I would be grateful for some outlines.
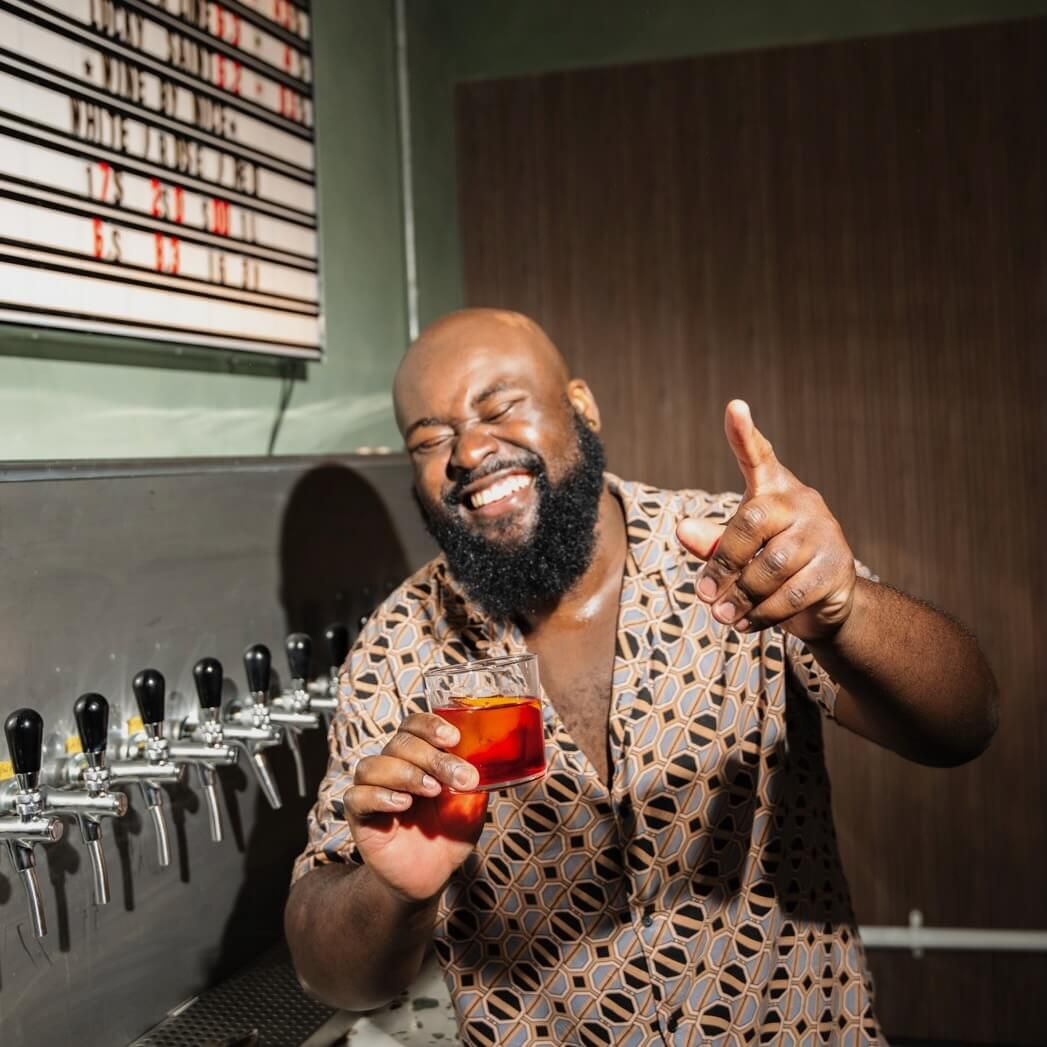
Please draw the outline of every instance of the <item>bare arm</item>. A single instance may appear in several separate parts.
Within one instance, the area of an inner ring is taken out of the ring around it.
[[[846,621],[831,638],[807,642],[819,663],[843,686],[834,711],[838,722],[858,734],[918,762],[938,766],[955,766],[978,756],[988,745],[998,724],[997,685],[991,670],[974,638],[951,618],[892,588],[859,578],[856,582],[853,607]]]
[[[408,715],[379,755],[364,756],[355,766],[351,785],[343,794],[341,804],[349,834],[365,864],[356,867],[337,862],[311,870],[293,885],[285,911],[285,929],[298,977],[308,992],[335,1007],[364,1011],[386,1003],[409,985],[418,973],[431,940],[440,896],[449,879],[473,850],[483,828],[488,801],[487,792],[471,792],[479,782],[476,768],[446,750],[460,741],[459,730],[429,712]]]
[[[397,896],[364,866],[333,864],[312,870],[293,885],[285,913],[285,931],[299,979],[308,992],[333,1007],[357,1011],[370,1010],[393,999],[416,978],[432,936],[438,901],[412,902]]]

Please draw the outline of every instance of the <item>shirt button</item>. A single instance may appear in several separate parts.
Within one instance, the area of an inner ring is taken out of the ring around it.
[[[645,928],[648,928],[652,926],[654,921],[652,916],[649,912],[645,912],[642,918],[642,923]]]

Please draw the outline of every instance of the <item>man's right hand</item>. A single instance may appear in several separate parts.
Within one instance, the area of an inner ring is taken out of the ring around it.
[[[488,800],[487,792],[453,792],[475,788],[480,778],[474,767],[446,750],[459,743],[459,731],[433,713],[415,713],[407,717],[380,755],[361,758],[356,768],[353,785],[344,794],[345,814],[358,849],[369,871],[406,902],[425,902],[434,899],[471,852],[482,831]]]

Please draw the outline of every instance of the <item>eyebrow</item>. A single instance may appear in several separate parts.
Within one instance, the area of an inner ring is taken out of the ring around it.
[[[517,383],[507,379],[500,379],[488,386],[472,398],[470,402],[470,407],[475,407],[491,397],[510,388],[514,387]],[[444,420],[436,417],[429,416],[418,419],[409,425],[404,434],[405,443],[418,428],[435,427],[450,424]]]

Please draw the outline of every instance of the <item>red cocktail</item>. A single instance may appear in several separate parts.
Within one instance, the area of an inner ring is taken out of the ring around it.
[[[526,655],[492,659],[425,672],[425,684],[432,711],[457,727],[461,735],[459,743],[450,750],[477,768],[479,775],[478,790],[488,790],[519,784],[540,778],[546,770],[542,710],[535,655]]]
[[[462,737],[459,744],[450,750],[477,768],[480,775],[478,789],[487,789],[522,783],[543,776],[546,767],[545,760],[541,706],[539,698],[529,696],[521,697],[493,696],[481,698],[457,697],[452,699],[451,704],[434,709],[437,714],[458,728]]]

